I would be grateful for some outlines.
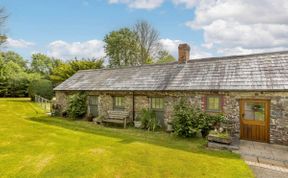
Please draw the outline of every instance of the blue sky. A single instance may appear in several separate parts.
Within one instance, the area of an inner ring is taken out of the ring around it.
[[[191,57],[198,57],[216,55],[224,55],[248,53],[267,51],[285,50],[288,45],[286,41],[287,37],[287,3],[283,0],[275,0],[273,4],[268,0],[264,0],[261,5],[255,0],[221,0],[223,1],[209,0],[203,2],[196,0],[76,0],[51,0],[47,1],[31,0],[2,0],[0,5],[5,7],[10,16],[6,25],[6,31],[9,38],[7,49],[15,50],[26,58],[30,57],[32,53],[38,52],[45,53],[52,56],[65,58],[82,57],[99,57],[104,55],[103,48],[104,43],[102,41],[105,35],[111,31],[122,27],[131,26],[138,20],[147,20],[160,32],[161,44],[175,56],[178,43],[186,42],[191,45]],[[264,16],[259,18],[259,12]],[[242,9],[246,10],[245,15]]]

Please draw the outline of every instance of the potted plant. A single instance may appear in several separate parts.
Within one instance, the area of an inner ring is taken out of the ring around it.
[[[137,128],[141,128],[142,123],[140,118],[137,116],[134,121],[134,127]]]
[[[166,131],[168,132],[172,132],[173,130],[173,122],[172,121],[168,121],[167,123],[167,127]]]
[[[93,122],[99,124],[101,124],[103,120],[105,117],[102,115],[97,116],[99,117],[93,118]]]
[[[263,111],[263,106],[259,104],[255,104],[254,106],[253,104],[253,109],[255,112],[259,112]]]

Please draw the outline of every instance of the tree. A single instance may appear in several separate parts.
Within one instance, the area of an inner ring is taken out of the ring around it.
[[[7,62],[12,61],[17,64],[22,68],[25,70],[27,69],[27,61],[23,59],[23,57],[16,53],[12,51],[7,51],[9,52],[0,52],[0,56],[3,58],[4,62],[5,63],[9,63]]]
[[[151,25],[146,21],[138,21],[135,25],[133,29],[134,31],[137,35],[137,40],[140,46],[140,55],[139,53],[140,63],[143,64],[150,63],[151,58],[155,58],[155,57],[161,48],[161,46],[159,42],[159,32]]]
[[[26,62],[21,56],[14,52],[10,52],[3,53],[5,52],[0,52],[0,96],[19,97],[28,96],[28,91],[27,89],[31,81],[40,79],[41,77],[39,74],[35,73],[28,73],[27,70],[26,66]]]
[[[27,73],[23,67],[11,60],[5,62],[0,56],[0,96],[19,97],[24,97],[28,96],[28,88],[29,84],[32,80],[36,80],[40,79],[40,75],[38,75],[34,73]]]
[[[57,67],[53,69],[52,73],[50,76],[51,81],[56,85],[62,82],[70,77],[80,70],[95,69],[99,69],[103,67],[103,61],[102,59],[98,60],[94,59],[84,59],[80,60],[74,60],[66,62],[61,64]]]
[[[48,78],[48,77],[51,73],[53,69],[53,68],[57,67],[63,63],[60,59],[57,59],[51,58],[44,54],[38,53],[32,55],[31,70],[32,72],[36,72],[41,74]]]
[[[35,80],[31,82],[28,89],[29,93],[29,97],[31,97],[32,101],[35,99],[35,95],[38,95],[44,98],[51,100],[53,97],[53,91],[52,82],[49,80],[43,79],[39,79],[41,80]]]
[[[6,14],[4,7],[0,7],[0,46],[4,43],[6,42],[7,38],[5,34],[3,33],[5,24],[6,21],[8,16]]]
[[[157,62],[155,63],[160,64],[172,62],[174,62],[177,60],[170,54],[169,53],[169,52],[165,50],[161,50],[163,51],[159,51],[158,58]]]
[[[121,66],[127,66],[138,65],[141,63],[138,59],[139,50],[139,46],[137,41],[137,37],[135,33],[129,29],[127,28],[122,28],[122,29],[115,31],[110,32],[109,34],[105,36],[104,41],[106,43],[105,47],[105,51],[109,59],[109,63],[110,67]]]

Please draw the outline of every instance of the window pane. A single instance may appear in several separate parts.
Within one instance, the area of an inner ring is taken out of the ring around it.
[[[163,109],[164,108],[163,99],[164,98],[151,98],[151,108],[154,109]]]
[[[246,102],[245,105],[245,115],[244,115],[246,120],[255,120],[264,121],[265,119],[265,107],[264,103],[248,102]]]
[[[164,105],[163,102],[163,98],[160,98],[160,102],[159,107],[160,108],[162,109]]]
[[[207,110],[218,111],[220,111],[220,97],[207,97]]]
[[[114,97],[114,103],[116,107],[124,107],[124,97]]]

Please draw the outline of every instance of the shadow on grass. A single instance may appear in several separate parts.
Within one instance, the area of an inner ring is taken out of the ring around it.
[[[172,149],[176,149],[189,152],[204,154],[211,156],[215,156],[230,159],[239,159],[238,155],[231,153],[227,151],[217,151],[209,150],[205,149],[206,144],[206,140],[201,138],[185,139],[181,138],[162,132],[150,132],[138,129],[132,128],[125,129],[119,128],[104,127],[85,121],[79,121],[54,117],[42,116],[38,117],[27,118],[32,121],[64,128],[69,129],[74,131],[78,131],[87,133],[92,134],[121,139],[120,143],[127,144],[135,142],[141,142],[155,145],[165,147]]]

